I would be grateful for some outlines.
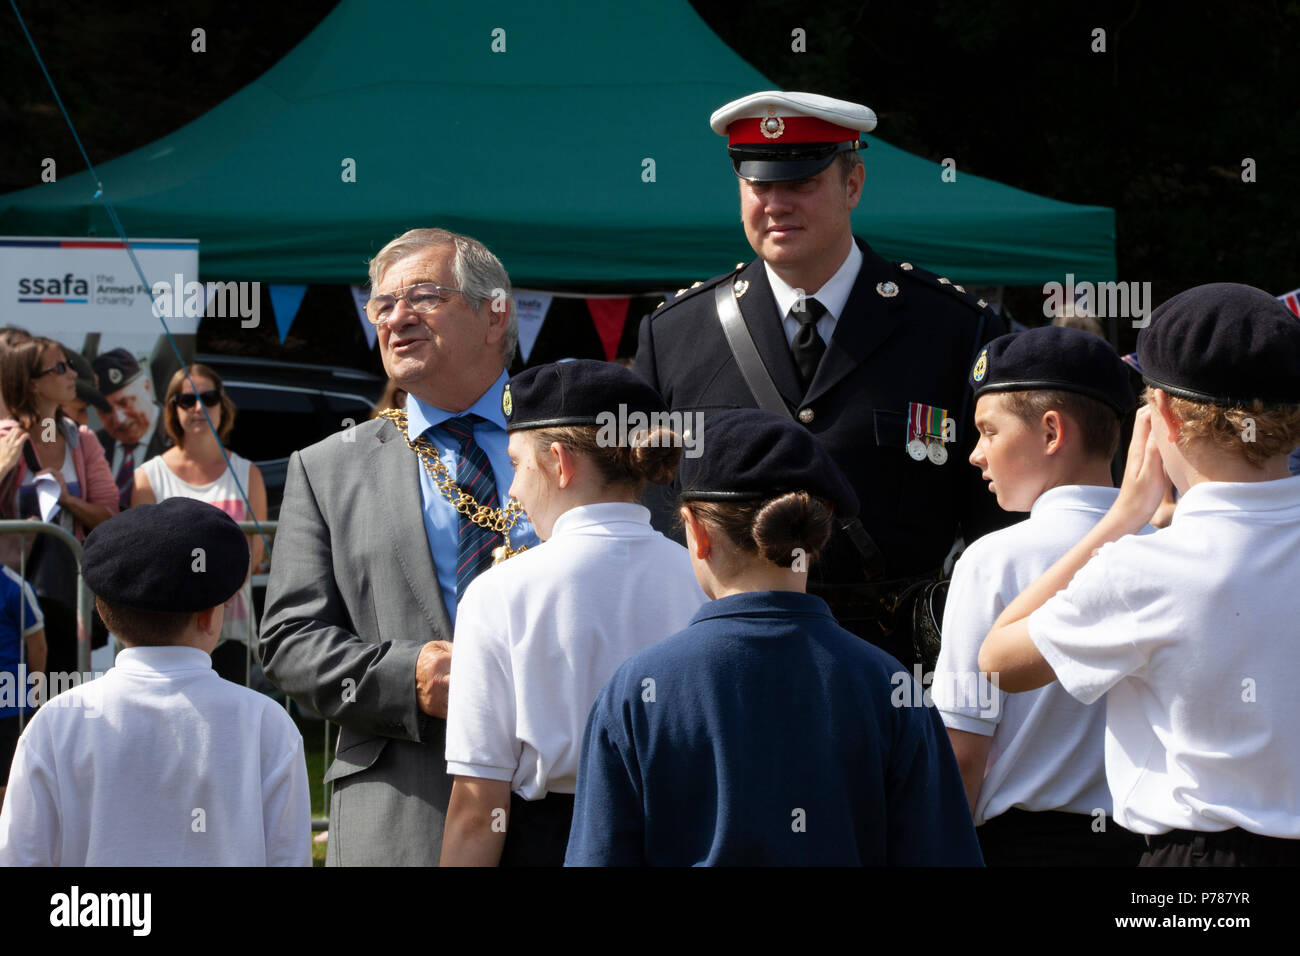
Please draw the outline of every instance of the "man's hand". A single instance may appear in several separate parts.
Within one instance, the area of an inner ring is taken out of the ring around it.
[[[423,646],[417,659],[416,678],[418,704],[422,712],[432,716],[445,719],[447,715],[450,670],[453,645],[446,641],[432,641]]]

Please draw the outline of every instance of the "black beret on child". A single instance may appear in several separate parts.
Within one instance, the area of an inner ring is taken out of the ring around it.
[[[625,407],[627,416],[637,411],[646,416],[667,413],[667,406],[657,392],[632,371],[616,363],[592,360],[574,360],[540,365],[524,370],[510,379],[503,392],[502,407],[507,423],[507,431],[569,426],[604,425],[601,416],[620,416],[620,405]]]
[[[105,602],[117,606],[155,612],[193,613],[223,604],[242,587],[248,571],[250,556],[247,540],[233,519],[213,505],[192,499],[175,497],[158,504],[138,505],[98,525],[85,539],[83,551],[83,573],[88,588]]]
[[[976,398],[986,393],[1033,390],[1062,390],[1081,394],[1109,405],[1119,416],[1127,413],[1135,404],[1128,368],[1106,340],[1084,330],[1053,326],[1046,326],[999,336],[988,343],[978,356],[969,377]]]
[[[859,513],[859,500],[848,480],[815,436],[800,424],[771,412],[755,409],[737,409],[714,412],[705,420],[702,434],[696,436],[703,453],[697,458],[683,458],[679,471],[682,500],[767,500],[788,492],[803,491],[830,502],[837,520],[849,520]]]
[[[1212,283],[1188,289],[1158,306],[1138,338],[1137,351],[1145,383],[1178,397],[1204,403],[1241,407],[1256,401],[1276,405],[1300,404],[1300,319],[1271,294],[1249,286],[1232,283]]]

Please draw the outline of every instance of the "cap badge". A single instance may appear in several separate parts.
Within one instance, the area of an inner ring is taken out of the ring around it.
[[[508,419],[512,413],[513,405],[509,384],[507,383],[504,388],[502,399],[502,407],[503,413]]]
[[[984,348],[978,357],[972,373],[972,378],[977,382],[982,382],[986,375],[988,363],[987,357],[988,349]]]
[[[882,281],[877,284],[876,290],[879,295],[886,298],[891,298],[897,296],[899,292],[899,288],[893,281]]]
[[[108,371],[108,376],[111,383],[116,385],[122,381],[123,377],[121,370],[114,368],[110,368]]]
[[[768,116],[760,125],[761,131],[766,138],[771,139],[776,139],[781,137],[785,130],[785,125],[783,119],[777,116],[775,106],[768,106]]]

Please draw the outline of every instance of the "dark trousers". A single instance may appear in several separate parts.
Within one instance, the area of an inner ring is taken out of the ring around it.
[[[1178,830],[1146,838],[1147,846],[1139,865],[1145,867],[1221,867],[1300,866],[1300,839],[1287,839],[1263,836],[1237,828],[1216,832]]]
[[[1107,816],[1105,830],[1098,832],[1093,829],[1095,817],[1086,814],[1051,811],[1032,812],[1013,808],[986,822],[976,830],[987,867],[1030,866],[1136,866],[1146,846],[1142,837],[1123,828]]]
[[[575,795],[552,793],[539,800],[527,801],[512,792],[510,814],[500,866],[563,866],[575,804]]]

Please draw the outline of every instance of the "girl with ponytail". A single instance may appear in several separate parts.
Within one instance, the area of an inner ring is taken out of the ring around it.
[[[600,692],[589,717],[578,774],[578,792],[567,857],[569,865],[980,865],[981,859],[958,768],[938,713],[925,704],[923,689],[898,661],[837,625],[823,599],[806,593],[807,571],[829,539],[833,524],[856,516],[859,502],[844,475],[806,427],[769,412],[749,409],[719,412],[704,422],[701,457],[682,462],[680,509],[695,575],[711,601],[697,612],[687,628],[626,660]]]

